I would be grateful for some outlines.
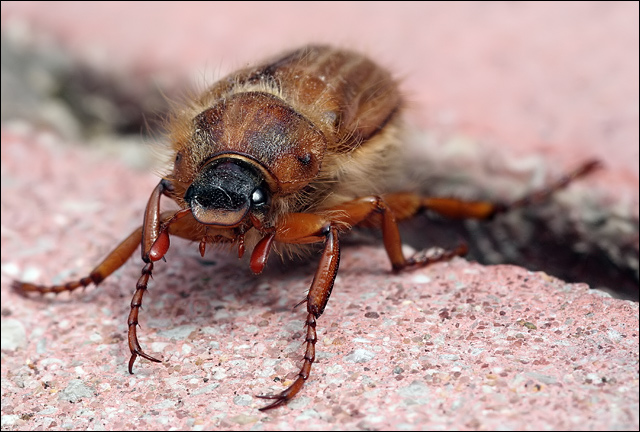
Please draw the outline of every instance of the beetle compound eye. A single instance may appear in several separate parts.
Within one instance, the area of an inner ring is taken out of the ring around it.
[[[261,187],[257,187],[253,192],[251,196],[251,201],[253,206],[256,207],[261,207],[267,204],[268,198],[268,196],[266,192]]]

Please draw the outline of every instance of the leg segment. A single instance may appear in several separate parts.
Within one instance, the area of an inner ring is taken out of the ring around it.
[[[403,193],[399,194],[391,194],[383,198],[376,196],[360,198],[333,208],[344,214],[339,220],[352,226],[357,225],[379,226],[382,230],[383,242],[394,271],[399,271],[406,268],[423,266],[437,262],[449,260],[456,256],[464,255],[467,251],[466,245],[462,245],[451,251],[440,249],[434,252],[425,250],[417,253],[408,259],[403,256],[401,238],[396,219],[394,208],[405,218],[409,218],[408,214],[414,215],[420,208],[420,197],[414,194]]]
[[[340,250],[339,246],[338,231],[336,226],[329,224],[323,228],[321,233],[309,233],[315,238],[319,234],[325,235],[325,243],[321,259],[306,299],[308,314],[305,322],[306,332],[306,348],[302,366],[295,381],[286,389],[277,395],[260,395],[256,397],[267,399],[273,399],[272,403],[260,409],[262,411],[277,407],[292,399],[302,388],[309,376],[312,365],[315,360],[315,345],[317,341],[316,326],[316,320],[323,313],[331,293],[339,265]],[[300,243],[307,242],[310,237],[306,236],[298,239]],[[321,221],[320,216],[316,220]],[[299,228],[305,229],[300,225]]]
[[[531,192],[524,197],[515,201],[501,209],[502,212],[517,208],[525,207],[531,205],[542,202],[550,197],[553,193],[566,187],[576,179],[589,174],[602,166],[601,162],[597,160],[591,160],[584,163],[575,169],[549,185],[539,190]]]
[[[123,241],[86,277],[60,285],[51,286],[37,285],[29,283],[16,281],[12,282],[12,288],[22,293],[31,292],[37,292],[41,294],[52,293],[60,293],[66,291],[73,291],[80,287],[86,287],[92,283],[97,285],[123,265],[132,255],[141,242],[143,246],[142,252],[144,261],[148,260],[149,251],[158,234],[160,221],[169,217],[165,214],[159,215],[159,204],[160,196],[170,189],[169,183],[163,180],[156,187],[150,197],[145,213],[144,224],[133,232]]]
[[[161,361],[145,353],[140,346],[137,336],[138,317],[144,294],[147,290],[148,282],[152,275],[153,263],[163,258],[169,248],[169,232],[183,236],[190,232],[189,228],[194,221],[192,217],[185,217],[191,215],[190,210],[181,210],[176,212],[166,212],[153,218],[154,224],[147,239],[143,238],[143,257],[146,263],[136,284],[136,290],[131,302],[131,310],[128,319],[128,340],[131,356],[128,365],[129,374],[133,374],[133,366],[138,356],[153,362],[161,362]],[[154,239],[153,243],[149,239]]]
[[[142,228],[141,249],[142,260],[147,263],[150,262],[149,252],[151,247],[156,241],[160,232],[161,217],[160,210],[160,198],[163,194],[170,193],[173,189],[172,185],[163,178],[154,189],[151,194],[145,209]]]
[[[42,294],[51,293],[58,293],[66,291],[73,291],[80,287],[86,287],[92,283],[97,285],[123,265],[131,256],[139,245],[142,233],[142,226],[133,232],[123,241],[96,267],[92,270],[88,276],[75,281],[68,282],[62,285],[49,286],[37,285],[29,283],[16,281],[12,282],[12,288],[22,293],[35,292]]]
[[[381,197],[365,197],[337,206],[334,210],[340,210],[345,212],[344,222],[352,225],[381,226],[385,248],[395,271],[410,267],[424,266],[435,262],[449,260],[455,256],[464,255],[467,251],[466,245],[461,245],[452,251],[438,250],[434,253],[422,251],[407,259],[402,254],[400,237],[397,225],[397,221],[413,217],[420,211],[427,209],[434,211],[446,217],[454,219],[489,219],[498,214],[537,203],[546,199],[554,193],[570,184],[573,180],[588,174],[600,166],[599,161],[588,161],[560,179],[544,188],[530,193],[524,197],[509,204],[498,204],[482,201],[471,202],[456,199],[423,197],[412,193],[397,193],[385,195]]]
[[[452,219],[489,219],[498,214],[507,212],[511,210],[537,204],[547,199],[556,192],[566,187],[576,179],[589,174],[601,166],[600,161],[592,160],[586,162],[554,182],[539,190],[533,191],[523,197],[508,204],[493,203],[484,201],[467,201],[450,198],[441,198],[423,197],[410,193],[396,193],[383,196],[398,220],[403,220],[412,217],[418,212],[424,209],[430,210]]]
[[[131,302],[131,310],[128,319],[128,339],[131,355],[128,366],[129,373],[133,374],[133,366],[138,355],[156,363],[161,361],[145,353],[142,350],[137,338],[138,313],[142,303],[143,296],[147,289],[148,281],[152,274],[153,266],[153,262],[149,262],[144,267],[140,277],[136,285],[136,290]]]

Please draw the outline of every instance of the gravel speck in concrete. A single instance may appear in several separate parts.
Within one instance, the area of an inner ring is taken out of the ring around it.
[[[79,379],[75,379],[70,381],[66,387],[59,393],[59,399],[63,401],[74,403],[86,398],[93,398],[96,396],[96,392],[89,386],[83,381]]]
[[[28,342],[26,330],[23,324],[19,320],[8,318],[1,320],[1,349],[4,350],[13,351],[19,348],[26,346]]]
[[[345,357],[345,361],[355,363],[365,363],[375,358],[375,353],[365,349],[356,349]]]

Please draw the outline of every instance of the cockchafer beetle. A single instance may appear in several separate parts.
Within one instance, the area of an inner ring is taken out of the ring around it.
[[[507,205],[422,196],[416,193],[387,190],[386,181],[397,168],[395,161],[402,145],[402,117],[403,99],[391,74],[363,55],[327,46],[307,46],[227,76],[169,117],[168,129],[173,165],[152,192],[144,213],[143,224],[114,249],[86,278],[56,286],[43,286],[14,281],[13,287],[21,292],[58,293],[100,283],[121,266],[135,251],[140,243],[144,265],[132,300],[128,323],[128,340],[131,353],[128,367],[131,374],[138,355],[156,363],[160,361],[142,350],[137,337],[138,314],[156,261],[162,259],[168,250],[170,235],[198,242],[202,256],[208,244],[225,243],[237,246],[240,258],[246,249],[251,249],[250,268],[256,274],[261,273],[271,251],[290,252],[315,244],[321,244],[320,261],[307,296],[300,304],[306,304],[306,348],[301,369],[293,383],[279,394],[258,396],[273,401],[261,410],[277,407],[290,400],[301,390],[315,360],[316,323],[327,305],[338,269],[340,256],[340,236],[357,225],[381,228],[383,242],[394,271],[420,267],[464,254],[467,248],[462,245],[453,250],[439,250],[435,253],[419,252],[409,258],[404,257],[397,223],[427,209],[449,218],[489,219],[499,213],[540,201],[598,166],[598,161],[589,161],[556,182]],[[160,200],[163,195],[179,204],[180,210],[160,212]]]

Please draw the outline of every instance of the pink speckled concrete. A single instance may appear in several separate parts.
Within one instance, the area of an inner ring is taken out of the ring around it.
[[[283,388],[278,380],[294,378],[302,349],[304,311],[290,309],[303,298],[315,268],[313,263],[286,270],[272,264],[263,276],[253,276],[245,263],[222,251],[209,251],[204,260],[199,257],[197,245],[175,240],[165,263],[159,263],[141,314],[141,344],[164,361],[161,365],[138,361],[133,377],[127,373],[126,321],[131,295],[141,268],[138,256],[97,289],[29,301],[8,290],[10,279],[23,278],[59,282],[85,273],[138,223],[154,177],[128,170],[119,163],[58,142],[48,134],[2,132],[2,412],[3,430],[104,428],[112,430],[180,428],[348,429],[636,429],[638,424],[638,304],[590,293],[586,285],[570,285],[546,275],[508,266],[484,267],[460,259],[405,274],[392,275],[382,246],[343,247],[341,270],[328,307],[319,321],[318,359],[304,391],[286,407],[263,414],[256,409],[265,404],[253,395]]]
[[[318,360],[304,391],[286,407],[263,414],[256,410],[265,403],[253,395],[282,388],[279,379],[294,377],[301,352],[303,310],[290,310],[304,295],[314,270],[313,262],[287,271],[275,266],[257,278],[232,254],[211,250],[202,261],[195,245],[175,240],[164,264],[160,262],[141,314],[141,341],[147,350],[165,361],[160,365],[138,361],[133,377],[127,373],[126,321],[130,297],[142,265],[137,257],[99,288],[52,298],[26,300],[7,289],[14,277],[58,281],[81,275],[141,221],[141,213],[153,179],[86,151],[65,147],[47,134],[3,132],[2,136],[2,326],[2,429],[68,429],[105,428],[110,430],[179,428],[342,429],[635,429],[638,424],[638,304],[591,293],[585,285],[569,285],[546,275],[508,266],[484,267],[460,259],[405,274],[391,275],[383,247],[344,247],[338,279],[328,308],[319,321]],[[21,335],[12,347],[4,347],[6,337]]]
[[[201,260],[195,245],[175,240],[164,264],[160,262],[141,314],[141,344],[165,361],[160,365],[138,361],[133,377],[127,373],[126,321],[131,295],[141,267],[137,257],[98,289],[39,300],[22,299],[7,288],[15,277],[57,282],[82,275],[141,222],[141,212],[157,178],[34,130],[20,131],[2,127],[2,429],[300,429],[613,429],[638,430],[638,304],[589,293],[585,285],[569,285],[545,275],[507,266],[483,267],[461,259],[405,274],[392,275],[382,246],[344,247],[339,276],[329,305],[319,322],[318,358],[304,391],[286,407],[263,414],[256,410],[264,403],[252,396],[282,388],[276,377],[290,379],[302,354],[302,310],[290,310],[304,295],[315,269],[312,263],[285,270],[273,264],[258,278],[231,254],[212,250]],[[509,144],[515,153],[544,152],[552,163],[565,166],[587,154],[601,157],[609,167],[598,181],[638,207],[638,3],[557,5],[502,3],[479,5],[318,4],[314,6],[273,4],[191,6],[134,4],[125,10],[104,4],[2,4],[2,30],[24,20],[59,37],[70,48],[104,66],[168,80],[206,65],[224,71],[289,45],[318,40],[365,48],[407,77],[403,85],[415,102],[417,122],[458,130],[483,138],[493,151]]]

